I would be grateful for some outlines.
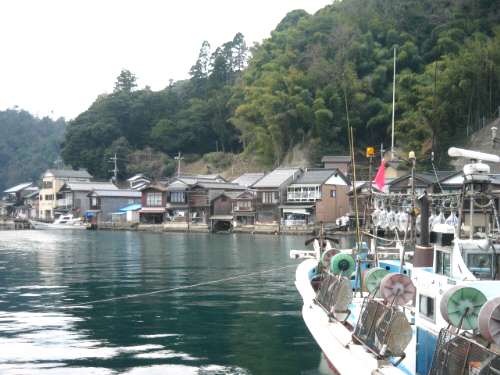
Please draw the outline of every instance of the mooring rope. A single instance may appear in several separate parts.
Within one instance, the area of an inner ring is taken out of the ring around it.
[[[143,293],[105,299],[86,302],[70,305],[55,307],[57,306],[48,306],[35,309],[15,312],[0,312],[0,316],[9,315],[26,312],[34,312],[52,309],[67,309],[76,308],[89,305],[107,302],[134,298],[164,293],[207,285],[243,278],[285,269],[298,266],[295,264],[251,273],[242,275],[239,275],[227,278],[209,281],[191,285],[180,286],[178,287]]]

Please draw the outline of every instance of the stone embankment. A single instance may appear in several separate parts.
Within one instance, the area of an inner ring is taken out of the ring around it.
[[[128,223],[99,223],[98,228],[105,230],[118,230],[164,232],[204,233],[210,233],[210,228],[206,225],[179,223],[150,224]],[[236,227],[227,232],[221,233],[236,233],[259,234],[284,235],[313,235],[319,233],[319,226],[281,226],[278,224],[257,224],[252,226]],[[336,226],[324,228],[325,233],[336,233]]]

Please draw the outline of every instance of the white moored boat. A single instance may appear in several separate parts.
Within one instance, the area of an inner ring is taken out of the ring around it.
[[[362,245],[350,250],[335,250],[327,240],[324,248],[321,238],[314,241],[314,251],[291,251],[292,258],[308,258],[297,267],[295,284],[304,301],[302,314],[308,328],[337,373],[343,375],[390,375],[395,374],[424,375],[500,374],[500,220],[497,210],[499,192],[491,191],[489,169],[482,161],[499,162],[499,156],[451,148],[449,155],[471,158],[473,163],[465,166],[463,176],[464,183],[460,193],[452,195],[439,194],[432,197],[432,203],[442,205],[450,214],[445,224],[434,219],[429,223],[429,196],[409,197],[420,210],[421,222],[419,244],[412,247],[411,259],[404,251],[404,244],[398,245],[400,256],[395,258],[374,245],[382,239],[371,237],[371,247]],[[457,216],[448,203],[456,198]],[[360,287],[360,278],[365,291]]]
[[[34,221],[30,220],[30,224],[35,228],[33,229],[42,230],[85,230],[88,228],[87,224],[83,222],[80,218],[75,219],[72,214],[66,214],[61,216],[52,223],[47,223],[38,221]]]

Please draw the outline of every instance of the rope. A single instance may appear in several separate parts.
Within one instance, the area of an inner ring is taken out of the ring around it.
[[[77,308],[83,306],[112,301],[129,299],[139,297],[170,292],[185,289],[192,288],[205,285],[215,284],[221,282],[233,280],[247,277],[281,270],[293,267],[297,265],[290,265],[266,270],[227,278],[190,285],[182,286],[173,288],[150,292],[125,296],[93,301],[85,302],[72,305],[60,306],[61,307],[50,306],[29,310],[23,312],[33,312],[46,310],[50,308],[60,309]],[[15,312],[0,312],[0,316],[3,316],[12,314]]]

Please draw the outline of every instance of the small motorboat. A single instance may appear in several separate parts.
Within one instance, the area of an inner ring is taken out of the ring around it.
[[[88,227],[86,223],[81,220],[81,218],[75,218],[72,214],[68,214],[62,215],[52,223],[49,223],[37,221],[29,221],[33,228],[39,230],[86,230]]]

